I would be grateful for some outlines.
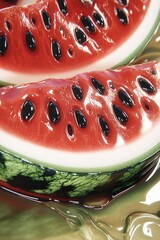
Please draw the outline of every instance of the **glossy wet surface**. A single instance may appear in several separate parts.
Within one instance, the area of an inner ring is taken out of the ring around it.
[[[160,232],[160,169],[158,163],[154,170],[149,174],[140,182],[136,186],[129,189],[113,199],[104,192],[100,195],[85,199],[82,206],[76,202],[68,204],[61,204],[57,201],[51,201],[43,203],[37,203],[13,194],[2,189],[0,191],[0,240],[63,240],[61,239],[69,240],[75,239],[78,240],[104,240],[151,240],[149,239],[159,240]],[[135,62],[141,62],[145,59],[154,60],[152,59],[160,60],[160,33],[157,33],[142,56]]]
[[[109,202],[109,198],[104,194],[91,199],[86,200],[83,204],[84,206],[75,203],[65,204],[51,201],[43,203],[38,203],[25,199],[3,190],[0,191],[0,232],[1,240],[11,239],[12,240],[28,240],[52,240],[65,239],[83,239],[88,240],[93,239],[118,240],[138,240],[136,239],[146,240],[150,239],[159,240],[160,230],[160,197],[159,193],[160,185],[160,167],[158,170],[159,163],[156,168],[141,182],[126,192],[118,196]]]

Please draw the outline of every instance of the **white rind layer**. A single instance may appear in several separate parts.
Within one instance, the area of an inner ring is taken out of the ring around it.
[[[41,80],[52,77],[55,78],[66,78],[74,76],[79,73],[91,71],[96,70],[104,70],[107,68],[112,68],[120,65],[125,64],[132,60],[135,57],[140,54],[142,50],[148,42],[152,36],[158,26],[160,22],[160,0],[151,0],[150,6],[146,15],[141,23],[134,33],[122,44],[116,49],[108,55],[95,62],[92,64],[79,68],[77,68],[71,71],[66,71],[47,73],[42,74],[42,73],[35,74],[31,73],[30,74],[10,71],[0,68],[0,81],[6,83],[18,84],[23,83],[27,83]]]
[[[152,156],[156,152],[160,151],[160,118],[157,123],[147,132],[143,134],[137,139],[131,142],[118,147],[116,145],[114,148],[106,150],[78,152],[53,149],[34,144],[23,139],[10,134],[1,129],[0,130],[0,149],[8,149],[12,154],[12,152],[25,159],[33,162],[39,164],[46,166],[51,167],[57,170],[64,170],[82,172],[95,172],[99,171],[103,172],[111,170],[116,170],[135,164],[139,161],[143,161],[146,158]]]

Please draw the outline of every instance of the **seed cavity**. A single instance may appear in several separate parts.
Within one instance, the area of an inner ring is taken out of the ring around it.
[[[75,34],[77,42],[80,44],[81,44],[85,43],[87,39],[86,35],[81,29],[77,28],[75,30]]]
[[[156,70],[153,68],[150,69],[150,74],[152,75],[156,75]]]
[[[60,28],[61,29],[59,29],[61,34],[63,38],[66,38],[66,32],[64,28],[63,27],[62,25]]]
[[[67,126],[67,133],[69,136],[70,137],[74,136],[73,135],[73,130],[71,125],[69,123]]]
[[[29,121],[33,116],[35,112],[35,108],[33,103],[29,100],[26,100],[23,105],[22,108],[21,112],[21,116],[24,121]]]
[[[117,8],[116,11],[118,17],[120,21],[123,25],[127,25],[129,22],[128,17],[124,10]]]
[[[150,106],[146,103],[145,102],[144,106],[147,111],[151,110],[150,109]]]
[[[89,30],[90,33],[94,33],[95,31],[95,27],[92,21],[89,17],[85,16],[82,16],[81,19],[82,23],[88,32]]]
[[[87,121],[85,117],[81,111],[79,110],[75,110],[75,116],[77,124],[80,128],[86,128],[87,126]]]
[[[134,103],[130,95],[125,91],[121,89],[120,91],[119,89],[118,95],[121,101],[125,106],[129,107],[133,107]]]
[[[7,36],[5,35],[0,35],[0,56],[6,55],[5,54],[6,52],[8,47],[8,43]]]
[[[47,30],[48,29],[49,30],[51,26],[51,19],[48,13],[49,12],[43,11],[42,14],[44,24]]]
[[[141,99],[141,103],[143,107],[146,112],[151,112],[152,110],[152,105],[153,107],[152,102],[152,101],[146,97],[144,97]]]
[[[108,82],[109,88],[110,88],[114,90],[115,88],[114,83],[111,81]]]
[[[94,78],[91,78],[91,81],[94,87],[99,93],[99,94],[103,95],[105,90],[105,88],[102,84],[101,82]]]
[[[11,25],[9,21],[6,21],[5,25],[7,30],[10,31],[11,29]]]
[[[73,55],[73,48],[71,47],[70,46],[68,50],[68,54],[71,58]]]
[[[60,118],[60,112],[58,107],[54,101],[50,101],[52,102],[49,102],[48,107],[48,113],[50,121],[54,124],[57,124],[59,122]]]
[[[113,105],[113,110],[116,117],[121,124],[124,125],[128,122],[128,115],[117,105]]]
[[[155,87],[149,82],[150,81],[142,77],[140,77],[139,79],[138,77],[138,81],[140,85],[140,86],[142,89],[144,91],[150,94],[150,93],[154,93],[155,91]]]
[[[31,23],[34,25],[36,25],[36,18],[32,17],[31,19]]]
[[[73,85],[72,87],[72,91],[74,95],[74,97],[78,100],[82,100],[83,96],[83,92],[81,88],[77,86]]]
[[[65,15],[68,13],[67,5],[65,0],[58,0],[57,3],[58,1],[59,8],[61,12]]]
[[[26,41],[28,48],[32,51],[36,49],[36,43],[34,37],[30,31],[27,31],[26,34]]]
[[[102,131],[105,136],[107,137],[109,133],[109,127],[106,121],[103,117],[99,117],[99,123]]]
[[[54,58],[58,61],[59,61],[62,55],[61,50],[60,44],[56,41],[52,41],[52,51]]]
[[[105,23],[103,17],[97,12],[96,11],[93,15],[94,18],[97,25],[103,28],[105,25]]]

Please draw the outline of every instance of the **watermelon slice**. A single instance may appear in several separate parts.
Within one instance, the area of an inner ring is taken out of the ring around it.
[[[4,87],[0,88],[0,177],[2,181],[14,186],[18,186],[22,188],[29,185],[28,181],[35,186],[34,192],[47,193],[53,193],[60,190],[62,186],[68,187],[71,196],[82,196],[100,185],[106,184],[119,169],[124,173],[123,180],[131,175],[135,175],[144,163],[145,166],[159,156],[160,144],[160,62],[150,62],[139,65],[122,67],[116,70],[94,71],[77,75],[75,77],[66,79],[50,79],[39,82],[22,85]],[[114,176],[115,183],[120,177]],[[125,168],[131,168],[127,173]],[[90,185],[91,178],[93,185]]]
[[[114,67],[119,64],[127,63],[138,54],[149,40],[159,23],[160,1],[154,0],[138,1],[140,0],[124,1],[118,0],[114,1],[106,0],[96,0],[92,1],[76,0],[46,0],[40,1],[40,0],[35,3],[29,0],[27,5],[23,6],[18,5],[2,9],[0,11],[0,79],[2,82],[19,83],[36,81],[50,77],[59,78],[64,78],[76,75],[77,73]],[[23,3],[18,1],[19,5]]]

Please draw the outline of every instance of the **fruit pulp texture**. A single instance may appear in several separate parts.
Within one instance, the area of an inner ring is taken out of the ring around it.
[[[73,1],[67,1],[66,13],[57,3],[59,1],[48,1],[48,6],[46,1],[20,8],[18,7],[8,8],[1,10],[0,19],[1,41],[4,46],[1,47],[0,62],[1,67],[9,70],[21,72],[58,72],[70,70],[90,64],[109,54],[126,41],[138,27],[147,13],[150,1],[130,1],[127,6],[123,6],[118,2],[112,3],[109,1],[100,0],[87,7],[80,1],[73,3]],[[76,14],[72,14],[75,12],[75,4],[76,6]],[[45,7],[45,11],[42,11]]]

